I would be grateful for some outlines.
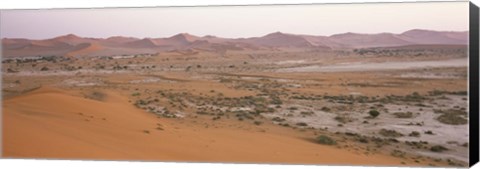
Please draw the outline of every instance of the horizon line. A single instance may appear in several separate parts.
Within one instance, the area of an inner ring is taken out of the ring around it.
[[[3,37],[1,38],[2,40],[7,39],[16,39],[37,40],[47,40],[52,39],[69,36],[75,36],[80,38],[97,39],[107,39],[117,37],[129,38],[144,39],[152,39],[169,38],[184,34],[186,34],[197,37],[201,37],[212,36],[217,38],[232,39],[242,39],[262,37],[266,36],[271,34],[278,33],[289,35],[308,36],[318,36],[329,37],[337,35],[346,34],[356,34],[367,35],[386,34],[390,34],[399,35],[410,31],[417,30],[423,31],[444,32],[469,32],[469,30],[458,31],[454,30],[438,30],[428,29],[414,28],[402,32],[400,33],[384,32],[372,33],[366,33],[354,32],[350,31],[341,33],[337,33],[329,35],[319,35],[307,34],[289,33],[278,31],[274,31],[260,36],[238,37],[223,37],[215,35],[209,34],[208,34],[201,36],[193,34],[186,32],[177,33],[173,35],[164,37],[142,37],[144,38],[139,37],[124,35],[116,35],[104,37],[93,37],[83,36],[73,33],[62,34],[48,38],[38,39],[34,39],[18,37]]]

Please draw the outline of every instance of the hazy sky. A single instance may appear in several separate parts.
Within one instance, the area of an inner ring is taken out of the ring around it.
[[[103,38],[113,36],[128,36],[141,38],[148,37],[166,37],[185,32],[199,36],[210,35],[235,38],[260,36],[277,31],[296,34],[329,35],[348,32],[367,33],[378,33],[383,32],[400,33],[414,28],[434,30],[455,31],[468,31],[468,2],[434,2],[432,3],[392,3],[370,4],[335,4],[301,5],[259,6],[184,7],[134,8],[106,9],[73,9],[41,10],[5,10],[0,13],[0,37],[17,38],[44,39],[72,33],[84,37],[96,37]]]

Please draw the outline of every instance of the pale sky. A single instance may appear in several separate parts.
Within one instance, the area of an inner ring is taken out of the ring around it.
[[[332,4],[298,5],[256,6],[225,6],[203,7],[168,7],[146,8],[74,9],[39,10],[2,10],[0,14],[0,38],[17,38],[44,39],[72,33],[84,37],[91,37],[104,38],[112,36],[126,36],[142,38],[149,37],[155,38],[160,37],[168,37],[180,33],[188,33],[199,36],[210,35],[231,38],[262,36],[277,31],[296,34],[323,35],[329,35],[348,32],[365,33],[379,33],[383,32],[400,33],[412,29],[422,29],[446,31],[468,31],[468,2],[424,2],[422,3],[389,3],[367,4]]]

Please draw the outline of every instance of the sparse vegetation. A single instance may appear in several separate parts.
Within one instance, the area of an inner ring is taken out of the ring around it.
[[[403,136],[403,134],[398,132],[394,130],[381,129],[379,132],[379,134],[385,137],[399,137]]]
[[[380,114],[380,112],[376,110],[371,110],[368,112],[371,118],[375,118],[379,116]]]
[[[413,113],[411,112],[396,112],[392,114],[397,118],[411,118],[413,117]]]
[[[409,135],[411,137],[420,137],[420,133],[416,131],[412,131]]]
[[[308,124],[303,122],[299,122],[295,124],[298,126],[304,126],[302,127],[307,126],[308,126]]]
[[[440,145],[436,145],[434,146],[433,146],[429,149],[433,152],[442,152],[448,150],[448,149]]]
[[[321,135],[319,136],[314,140],[318,143],[326,145],[333,145],[337,144],[335,140],[325,135]]]
[[[442,123],[452,125],[460,125],[467,124],[468,122],[467,118],[466,120],[467,114],[465,111],[454,109],[451,109],[447,110],[435,110],[434,109],[435,113],[439,113],[442,114],[435,119]]]

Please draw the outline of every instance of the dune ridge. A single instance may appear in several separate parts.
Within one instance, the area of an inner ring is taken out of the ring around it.
[[[182,33],[166,38],[145,38],[141,39],[130,37],[115,36],[104,39],[102,38],[86,38],[71,34],[66,35],[44,40],[37,40],[6,38],[2,39],[2,45],[5,57],[42,56],[52,55],[63,56],[87,56],[135,54],[162,52],[176,50],[190,50],[194,49],[203,50],[210,50],[223,52],[227,50],[264,49],[291,48],[306,48],[326,50],[337,49],[372,48],[373,47],[390,47],[414,45],[464,45],[468,44],[468,31],[459,32],[449,31],[441,31],[414,29],[398,34],[388,33],[368,34],[354,33],[350,32],[328,36],[308,35],[293,34],[278,32],[271,33],[261,37],[239,38],[225,38],[209,35],[201,37],[186,33]],[[94,44],[99,48],[106,49],[87,52],[74,52],[86,44]]]

